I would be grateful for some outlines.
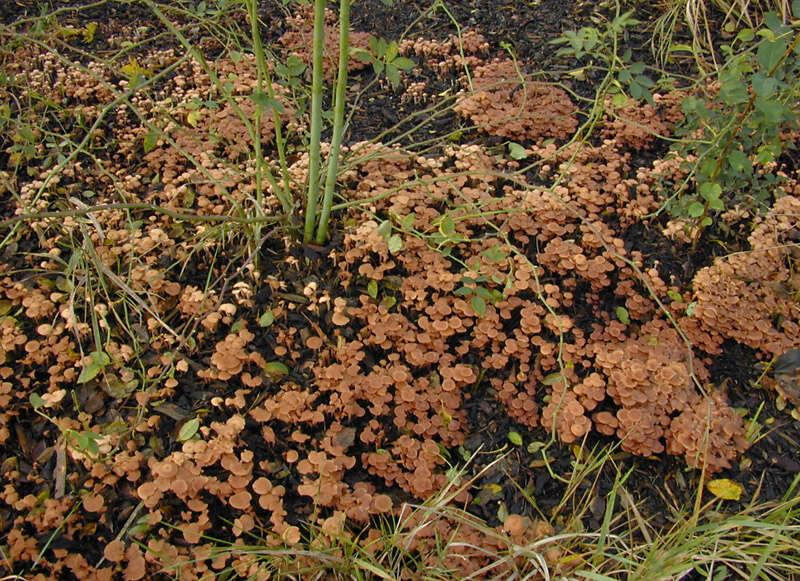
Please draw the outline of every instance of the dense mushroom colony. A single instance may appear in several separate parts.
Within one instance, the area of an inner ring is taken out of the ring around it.
[[[471,79],[464,79],[467,88],[454,108],[457,113],[468,118],[480,129],[492,135],[521,140],[536,141],[544,137],[565,138],[571,135],[577,126],[577,109],[564,90],[533,80],[520,71],[517,63],[508,58],[489,62],[474,68]]]
[[[634,164],[634,153],[670,131],[679,117],[679,95],[655,95],[655,105],[608,106],[597,141],[558,148],[578,127],[578,110],[564,90],[535,79],[511,59],[486,60],[487,42],[468,30],[458,39],[405,41],[400,49],[441,74],[470,67],[454,110],[481,132],[522,143],[533,170],[507,178],[519,165],[480,145],[450,143],[428,157],[375,143],[350,143],[339,187],[346,199],[366,201],[343,219],[343,239],[324,259],[332,283],[293,279],[296,259],[281,274],[261,253],[263,271],[243,268],[223,291],[208,282],[228,278],[230,230],[176,220],[162,213],[112,210],[58,222],[39,218],[19,248],[23,269],[0,264],[0,444],[7,446],[16,435],[15,452],[1,467],[0,524],[10,565],[35,563],[50,576],[140,579],[166,567],[186,579],[206,578],[229,566],[240,575],[264,576],[256,558],[246,552],[213,552],[212,535],[239,547],[252,532],[274,545],[298,543],[310,525],[321,530],[320,543],[381,515],[404,516],[399,531],[408,550],[428,555],[442,538],[452,539],[443,564],[468,575],[486,564],[488,552],[549,536],[549,524],[510,514],[492,535],[402,511],[403,502],[426,498],[451,484],[446,455],[477,431],[468,410],[476,399],[527,429],[548,431],[567,444],[599,435],[618,438],[624,451],[644,457],[667,452],[710,474],[728,468],[748,446],[743,421],[708,370],[726,340],[748,346],[768,360],[800,344],[798,225],[800,205],[797,182],[788,177],[771,211],[756,220],[747,249],[698,270],[688,286],[638,250],[630,230],[661,205],[664,175],[680,180],[681,164],[669,158]],[[119,147],[94,152],[96,163],[73,159],[59,176],[31,164],[27,174],[2,172],[2,187],[19,191],[9,204],[17,214],[60,209],[60,200],[87,189],[108,202],[135,199],[204,216],[226,216],[254,200],[253,138],[268,147],[276,131],[270,114],[254,129],[254,60],[219,58],[210,70],[169,50],[141,56],[142,69],[177,68],[151,92],[135,96],[141,120],[120,106],[106,131]],[[96,63],[87,65],[92,74],[63,71],[48,51],[25,45],[8,59],[8,74],[23,74],[25,63],[36,62],[27,83],[46,97],[97,111],[130,81]],[[302,12],[280,43],[307,61],[309,21]],[[293,129],[302,126],[286,92],[275,84],[283,122]],[[307,177],[307,155],[290,159],[289,177],[302,185]],[[40,540],[58,531],[59,548],[40,553]],[[78,549],[89,538],[106,548],[95,556]],[[335,29],[327,31],[328,59],[335,59]],[[49,80],[53,75],[72,90],[62,94]],[[554,547],[544,555],[554,565],[562,554]],[[366,48],[368,35],[353,34],[351,41]],[[261,212],[281,207],[269,195]],[[465,503],[472,493],[464,489],[454,499]]]

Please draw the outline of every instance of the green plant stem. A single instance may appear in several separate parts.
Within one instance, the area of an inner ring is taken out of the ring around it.
[[[258,25],[257,3],[253,0],[246,0],[247,9],[251,27],[251,35],[257,66],[257,81],[258,91],[262,93],[265,85],[268,97],[274,102],[275,94],[269,69],[267,65]],[[278,153],[283,186],[275,193],[281,204],[286,220],[292,221],[293,206],[289,189],[289,179],[281,121],[279,112],[273,106],[272,111],[275,135],[275,143]],[[254,140],[256,160],[256,170],[257,204],[260,211],[263,207],[263,199],[261,182],[264,160],[261,153],[259,112],[257,108]]]
[[[324,38],[324,20],[325,0],[314,0],[314,24],[312,58],[311,117],[311,122],[309,140],[309,173],[303,241],[307,243],[312,241],[316,219],[316,213],[319,194],[320,146],[322,115],[322,96],[323,90],[322,73]]]
[[[334,101],[334,120],[332,140],[328,160],[328,164],[322,208],[320,214],[316,238],[317,244],[324,244],[328,236],[328,231],[333,195],[338,174],[340,148],[344,131],[344,115],[346,98],[349,40],[350,0],[340,0],[339,19],[340,34],[339,41],[339,57],[337,79]]]

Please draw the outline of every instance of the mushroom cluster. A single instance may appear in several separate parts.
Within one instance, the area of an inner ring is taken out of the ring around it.
[[[565,91],[551,85],[535,81],[519,70],[517,63],[510,59],[499,59],[474,68],[469,82],[465,79],[468,89],[463,92],[454,109],[460,115],[468,118],[481,130],[491,135],[534,142],[547,137],[565,138],[572,134],[577,126],[577,110]]]

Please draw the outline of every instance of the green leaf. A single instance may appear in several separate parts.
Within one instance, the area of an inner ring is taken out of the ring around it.
[[[762,97],[768,97],[774,94],[779,84],[775,78],[766,76],[763,72],[759,72],[752,75],[751,80],[752,87],[756,94]]]
[[[521,446],[523,443],[523,438],[518,432],[514,431],[510,431],[507,435],[508,439],[513,445],[517,446]]]
[[[629,68],[630,72],[634,75],[640,75],[644,72],[645,68],[645,64],[640,61],[631,64]]]
[[[290,75],[293,76],[298,76],[306,70],[307,66],[297,55],[291,54],[288,58],[286,62],[286,66]]]
[[[730,77],[726,78],[722,75],[720,75],[721,89],[720,87],[719,96],[725,104],[730,106],[744,103],[749,99],[747,89],[744,83],[740,79]]]
[[[74,447],[80,451],[88,453],[93,456],[96,456],[99,452],[99,448],[97,442],[100,438],[99,435],[92,432],[82,432],[70,431],[70,435],[74,438]]]
[[[471,304],[474,311],[480,318],[485,314],[486,310],[486,303],[484,299],[480,296],[474,295],[471,300]]]
[[[387,244],[389,251],[394,254],[403,248],[403,243],[402,239],[398,234],[394,234],[388,239]]]
[[[473,289],[473,293],[485,299],[490,301],[494,298],[490,291],[483,287],[478,286]]]
[[[260,327],[265,328],[263,327],[268,327],[273,324],[275,318],[272,310],[266,310],[259,318],[258,322]]]
[[[177,437],[178,441],[184,442],[192,438],[198,432],[200,425],[200,419],[195,417],[187,421],[182,425],[180,429]]]
[[[281,103],[277,99],[269,97],[267,93],[257,91],[248,96],[251,100],[266,111],[273,109],[280,114],[285,113],[285,109]]]
[[[687,212],[690,217],[697,218],[701,216],[704,212],[704,205],[697,201],[692,201],[687,208]]]
[[[145,153],[151,152],[156,146],[159,138],[160,132],[154,129],[150,129],[144,138],[143,147]]]
[[[85,383],[95,378],[104,367],[110,363],[110,357],[105,353],[101,351],[95,351],[90,354],[91,360],[87,365],[83,367],[76,383]]]
[[[777,156],[776,153],[776,149],[768,144],[763,144],[757,148],[756,161],[760,164],[766,164],[774,161]],[[780,151],[778,148],[777,154],[780,155]]]
[[[671,289],[667,291],[667,296],[672,300],[678,302],[683,302],[683,298],[681,294],[678,292],[672,289]]]
[[[615,310],[615,314],[619,321],[626,325],[630,325],[630,319],[629,314],[626,308],[622,306],[617,306]]]
[[[747,174],[752,174],[753,166],[748,156],[739,150],[733,150],[728,153],[728,162],[731,168],[737,172]]]
[[[508,148],[510,157],[515,160],[521,160],[527,158],[528,154],[523,146],[518,143],[514,142],[508,142]]]
[[[399,70],[392,64],[386,64],[385,70],[386,78],[390,81],[391,85],[395,88],[400,85],[400,77]]]
[[[548,386],[553,386],[557,384],[565,384],[566,382],[564,376],[560,372],[556,372],[548,375],[542,380],[543,385]]]
[[[387,46],[385,55],[385,59],[387,63],[392,63],[398,55],[398,45],[396,41],[391,41]]]
[[[455,224],[453,220],[449,215],[444,215],[441,219],[439,223],[439,230],[441,234],[448,237],[452,235],[455,231]]]
[[[187,187],[184,192],[182,199],[182,208],[190,208],[193,206],[195,199],[195,190],[191,187]]]
[[[89,22],[82,30],[83,41],[87,44],[93,43],[98,26],[98,22]]]
[[[386,296],[381,300],[380,305],[383,307],[388,311],[389,310],[396,304],[396,298],[393,296]]]
[[[378,292],[378,285],[377,280],[371,279],[367,286],[367,290],[368,294],[371,298],[376,299]]]
[[[783,121],[784,115],[788,110],[785,105],[777,101],[758,96],[755,100],[754,104],[757,109],[764,114],[764,116],[769,123],[778,124]]]
[[[615,107],[625,107],[628,103],[628,97],[623,93],[615,93],[612,98],[612,105]]]
[[[45,405],[45,401],[36,393],[29,394],[29,400],[34,410],[38,410],[40,408]]]
[[[786,40],[781,38],[774,41],[766,41],[761,43],[757,48],[756,58],[763,73],[770,74],[777,65],[779,64],[784,53],[788,47]]]
[[[392,226],[391,221],[387,220],[383,220],[378,228],[378,233],[385,241],[390,235],[392,230]]]
[[[468,287],[462,286],[454,291],[454,295],[460,296],[464,296],[468,295],[473,294],[473,289]]]
[[[187,116],[187,122],[191,127],[196,128],[200,119],[202,116],[202,112],[196,110],[194,111],[190,111]]]
[[[412,230],[414,225],[415,219],[415,214],[416,213],[412,212],[402,218],[398,218],[398,221],[404,230],[408,231]]]
[[[416,62],[409,58],[405,57],[398,57],[393,59],[391,64],[397,68],[401,70],[408,70],[412,69],[416,66]]]
[[[275,379],[283,376],[288,374],[289,370],[286,365],[279,361],[273,361],[265,364],[264,369],[264,373],[268,375],[270,378]]]
[[[711,201],[715,199],[719,199],[722,192],[722,188],[718,183],[712,182],[702,182],[699,187],[699,192],[702,197],[707,200]]]
[[[508,254],[502,250],[499,244],[495,244],[495,245],[488,249],[483,251],[482,253],[487,259],[491,263],[496,263],[501,261],[507,258]]]

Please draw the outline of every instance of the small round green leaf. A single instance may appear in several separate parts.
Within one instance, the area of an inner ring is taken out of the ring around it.
[[[29,395],[29,400],[34,409],[37,410],[42,407],[45,403],[43,399],[37,393],[33,393]]]
[[[693,201],[687,208],[687,212],[690,217],[697,218],[701,216],[704,212],[704,205],[697,201]]]
[[[387,242],[388,247],[389,251],[393,254],[399,251],[403,248],[403,243],[402,238],[397,234],[393,234],[395,235],[390,236]]]
[[[275,318],[273,313],[271,310],[267,310],[259,319],[259,325],[262,327],[269,327],[274,322]]]

